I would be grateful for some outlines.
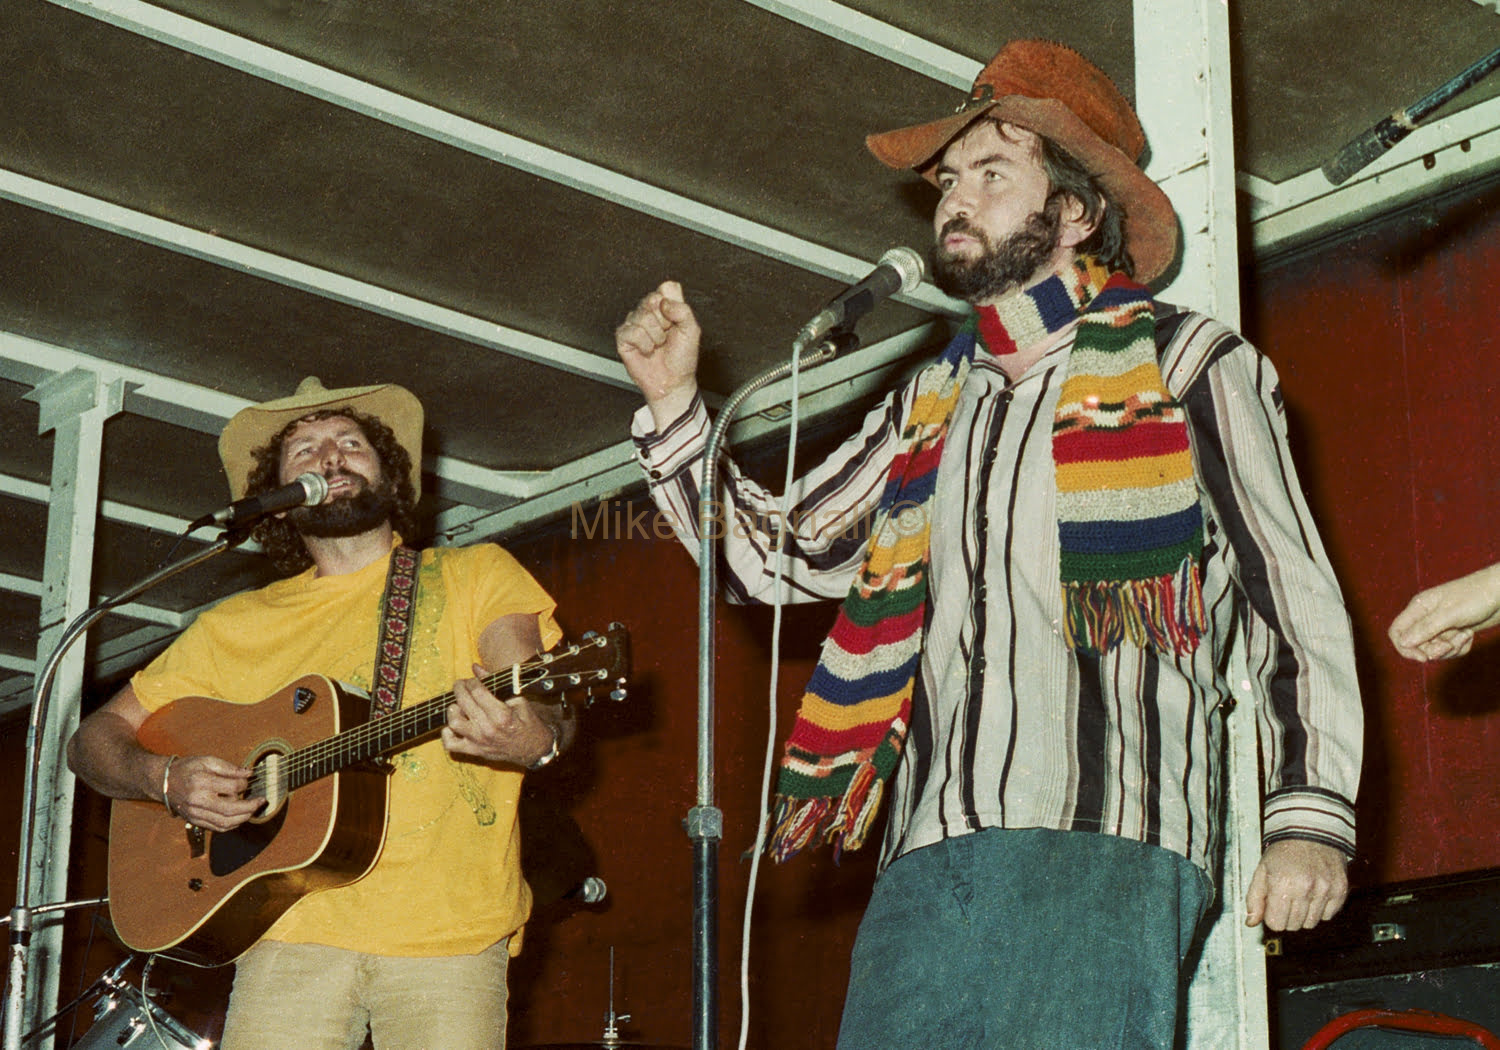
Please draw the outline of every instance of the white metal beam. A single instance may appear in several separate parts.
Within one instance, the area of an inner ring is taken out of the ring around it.
[[[1151,148],[1145,172],[1163,188],[1175,208],[1182,228],[1182,256],[1177,274],[1156,293],[1165,300],[1205,311],[1232,326],[1239,320],[1239,267],[1235,210],[1233,148],[1227,16],[1224,6],[1203,0],[1134,0],[1136,108]]]
[[[1333,186],[1319,168],[1276,184],[1241,172],[1237,187],[1247,196],[1253,250],[1262,256],[1364,221],[1460,183],[1482,178],[1500,170],[1500,98],[1493,98],[1421,127],[1339,187]]]
[[[189,521],[135,507],[117,501],[105,500],[100,503],[100,513],[105,518],[134,526],[171,534],[180,533],[185,530]],[[0,495],[11,496],[46,505],[51,502],[51,492],[49,486],[8,475],[0,474]],[[5,585],[5,581],[14,578],[0,572],[0,590],[15,589]]]
[[[311,62],[137,0],[51,0],[58,5],[383,122],[734,245],[836,279],[851,281],[864,276],[870,263],[618,173]],[[896,298],[906,303],[949,315],[960,312],[959,306],[928,283]]]
[[[624,441],[538,478],[535,491],[526,501],[497,511],[478,511],[461,507],[439,517],[436,530],[442,542],[475,542],[504,534],[596,500],[608,499],[643,482],[631,441]],[[803,419],[810,421],[887,389],[892,370],[936,338],[946,322],[934,321],[877,343],[856,353],[807,371],[799,379]],[[733,444],[785,429],[783,408],[790,394],[789,378],[767,386],[744,402],[739,421],[730,427],[729,438]]]
[[[143,665],[179,633],[179,628],[151,625],[98,644],[95,650],[93,667],[95,678],[110,678]],[[28,666],[27,674],[0,681],[0,717],[24,708],[32,701],[33,677]],[[182,615],[185,620],[201,611],[204,607]]]
[[[141,603],[125,603],[112,611],[125,618],[181,630],[195,613],[186,614]],[[43,582],[0,571],[0,590],[41,598],[44,590]],[[12,669],[27,669],[35,666],[34,660]]]
[[[188,428],[202,433],[217,434],[227,419],[251,402],[218,391],[127,365],[110,362],[79,351],[0,329],[0,377],[28,385],[37,385],[52,375],[78,368],[93,370],[106,377],[123,379],[125,386],[125,410],[133,414]]]
[[[1184,240],[1181,267],[1162,296],[1202,310],[1229,324],[1239,323],[1239,294],[1228,12],[1221,0],[1133,0],[1137,107],[1153,151],[1146,171],[1165,189],[1180,218]],[[1246,702],[1230,715],[1225,760],[1228,799],[1219,916],[1210,929],[1187,995],[1186,1023],[1188,1050],[1262,1050],[1270,1044],[1264,955],[1258,930],[1247,929],[1239,919],[1239,908],[1260,851],[1260,804],[1255,704]],[[1233,681],[1242,681],[1243,655],[1230,653]]]
[[[232,415],[253,403],[249,400],[131,366],[109,362],[75,350],[0,330],[0,377],[33,386],[47,377],[81,367],[124,382],[126,412],[217,436]],[[466,494],[481,503],[500,497],[524,497],[532,488],[535,472],[496,471],[448,456],[425,456],[423,468],[443,482],[451,482],[455,493]],[[149,511],[130,511],[146,523]],[[181,531],[186,521],[161,531]],[[105,503],[106,512],[119,504]]]
[[[967,92],[982,67],[981,63],[831,0],[745,0],[750,4],[823,34],[842,43],[857,47],[880,58]]]
[[[622,388],[635,389],[620,363],[579,349],[502,326],[497,323],[207,233],[0,168],[0,197],[127,237],[253,275],[530,361]]]

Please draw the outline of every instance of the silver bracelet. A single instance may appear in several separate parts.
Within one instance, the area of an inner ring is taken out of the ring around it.
[[[175,818],[179,815],[175,810],[171,802],[169,794],[170,784],[170,769],[179,756],[174,754],[169,756],[163,770],[161,792],[163,804],[169,815]]]
[[[557,726],[548,724],[552,734],[552,742],[549,750],[526,767],[527,771],[535,772],[550,764],[560,756],[560,732]]]

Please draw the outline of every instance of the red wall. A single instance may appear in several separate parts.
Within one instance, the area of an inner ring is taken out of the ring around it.
[[[600,1038],[607,1001],[609,948],[615,951],[617,1011],[632,1014],[626,1037],[680,1046],[690,1046],[692,1030],[692,849],[682,824],[694,802],[697,749],[697,569],[675,542],[619,538],[572,539],[566,531],[511,546],[559,601],[559,615],[570,634],[618,620],[629,625],[634,649],[634,685],[623,707],[599,701],[586,717],[584,741],[552,774],[535,777],[531,786],[569,809],[596,855],[596,870],[611,890],[605,906],[544,908],[528,933],[528,947],[513,969],[511,1045]],[[832,864],[827,851],[761,867],[752,935],[750,1046],[831,1047],[835,1039],[853,936],[873,881],[875,845]],[[717,803],[724,812],[725,833],[720,852],[720,1046],[735,1046],[740,1020],[738,975],[743,911],[766,741],[770,614],[765,610],[721,606],[718,627]],[[788,611],[784,625],[777,753],[834,611],[826,605]],[[544,869],[546,856],[534,856],[531,864]]]
[[[1493,191],[1444,209],[1434,208],[1349,243],[1260,273],[1247,292],[1246,329],[1278,366],[1301,476],[1342,583],[1356,629],[1367,719],[1367,759],[1359,806],[1362,857],[1353,874],[1365,884],[1500,866],[1500,637],[1482,638],[1469,657],[1425,668],[1399,658],[1385,636],[1386,626],[1416,591],[1500,560],[1500,456],[1495,446],[1497,320],[1491,292],[1500,276],[1500,193]]]

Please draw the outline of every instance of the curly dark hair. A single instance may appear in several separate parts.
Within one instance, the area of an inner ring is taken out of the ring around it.
[[[255,463],[248,480],[246,497],[255,496],[279,487],[281,458],[284,444],[291,431],[300,423],[341,416],[350,419],[358,425],[376,453],[394,492],[394,506],[390,516],[391,526],[409,540],[415,533],[415,492],[410,479],[412,461],[409,453],[397,440],[391,428],[378,418],[346,407],[315,411],[290,422],[267,444],[252,452]],[[302,572],[314,564],[300,533],[287,517],[267,516],[258,522],[251,533],[278,571],[289,576]]]
[[[1128,249],[1125,209],[1084,166],[1066,150],[1045,137],[1038,136],[1041,146],[1041,160],[1050,184],[1049,199],[1070,197],[1078,201],[1084,209],[1083,222],[1096,224],[1093,233],[1076,247],[1077,254],[1094,256],[1107,270],[1123,272],[1128,277],[1134,277],[1135,266]]]

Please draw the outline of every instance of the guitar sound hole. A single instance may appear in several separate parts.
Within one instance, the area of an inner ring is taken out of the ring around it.
[[[210,871],[216,876],[224,876],[234,872],[258,856],[271,842],[279,832],[285,820],[286,810],[284,806],[274,816],[262,823],[246,823],[229,832],[216,833],[212,835],[208,850]]]

